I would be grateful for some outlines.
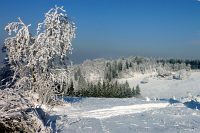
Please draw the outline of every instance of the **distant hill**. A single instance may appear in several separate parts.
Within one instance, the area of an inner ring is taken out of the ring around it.
[[[157,59],[153,58],[141,57],[135,56],[137,57],[120,58],[112,60],[105,59],[101,58],[102,59],[88,60],[84,61],[83,63],[78,65],[74,65],[72,68],[71,76],[70,77],[74,80],[72,81],[77,81],[81,75],[86,81],[87,82],[92,82],[96,83],[100,80],[101,81],[105,80],[112,81],[113,79],[120,78],[127,78],[132,77],[134,73],[142,73],[157,72],[161,75],[169,72],[173,72],[184,69],[186,70],[195,69],[200,69],[200,61],[198,60],[191,60],[171,59]]]

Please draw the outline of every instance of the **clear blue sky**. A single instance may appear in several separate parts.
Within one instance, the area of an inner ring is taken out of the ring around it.
[[[55,5],[59,6],[63,5],[67,12],[67,13],[76,24],[77,28],[77,37],[73,42],[74,51],[73,52],[72,58],[75,62],[79,62],[85,59],[91,59],[103,57],[106,58],[113,58],[121,56],[128,56],[133,55],[157,57],[193,58],[200,59],[200,3],[195,0],[0,0],[0,41],[2,44],[6,35],[3,30],[5,25],[9,22],[16,21],[18,16],[27,24],[32,24],[31,32],[35,32],[36,25],[43,20],[45,11],[46,12]]]

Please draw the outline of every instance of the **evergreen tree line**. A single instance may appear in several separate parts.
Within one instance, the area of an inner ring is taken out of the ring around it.
[[[158,62],[162,62],[164,64],[169,63],[170,64],[174,64],[172,65],[177,64],[186,64],[186,65],[191,67],[191,69],[200,69],[200,60],[196,60],[184,59],[160,59],[156,61]]]
[[[126,82],[122,84],[119,84],[116,80],[113,84],[113,82],[103,81],[101,84],[100,80],[97,84],[89,83],[86,84],[88,85],[80,87],[76,91],[74,88],[74,84],[72,80],[71,81],[69,86],[65,91],[65,96],[72,96],[81,97],[79,96],[88,97],[97,97],[114,98],[126,98],[135,97],[140,95],[140,88],[138,84],[136,87],[137,88],[130,88],[128,82]]]

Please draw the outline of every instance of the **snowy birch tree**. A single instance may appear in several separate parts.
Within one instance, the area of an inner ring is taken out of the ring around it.
[[[45,14],[45,18],[43,22],[38,24],[37,33],[34,37],[29,30],[30,25],[25,25],[21,19],[17,22],[13,22],[8,24],[5,28],[9,35],[12,35],[5,40],[5,46],[7,49],[9,63],[14,71],[14,75],[10,84],[14,82],[14,88],[19,90],[23,90],[26,94],[30,94],[35,93],[37,97],[36,98],[42,103],[46,104],[55,99],[56,95],[60,95],[64,93],[64,88],[68,82],[69,76],[69,71],[70,63],[68,59],[68,55],[72,53],[72,40],[75,36],[75,25],[68,17],[65,13],[64,7],[56,7],[51,9]]]

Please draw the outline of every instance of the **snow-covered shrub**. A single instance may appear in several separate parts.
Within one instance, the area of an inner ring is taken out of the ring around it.
[[[182,70],[177,71],[173,76],[174,79],[181,80],[186,79],[190,76],[190,72],[185,70],[186,69],[182,69]]]
[[[162,67],[158,67],[157,69],[158,77],[167,77],[171,75],[171,73]]]
[[[39,93],[39,101],[46,104],[55,99],[55,96],[63,93],[64,88],[68,82],[69,76],[69,71],[70,63],[68,60],[68,56],[72,51],[72,46],[71,42],[75,35],[75,27],[74,23],[70,21],[63,8],[64,7],[56,7],[50,10],[45,14],[45,18],[43,22],[38,24],[37,33],[34,37],[29,31],[29,25],[25,25],[21,19],[17,22],[13,22],[8,24],[5,28],[9,35],[14,35],[5,39],[5,46],[7,49],[9,63],[14,71],[13,81],[12,82],[16,80],[15,86],[14,84],[15,89],[22,89],[27,92],[27,94],[35,93]]]
[[[145,100],[148,102],[152,100],[148,97],[145,97]]]

